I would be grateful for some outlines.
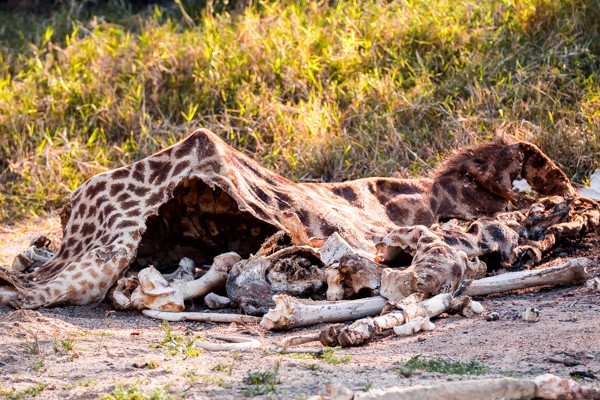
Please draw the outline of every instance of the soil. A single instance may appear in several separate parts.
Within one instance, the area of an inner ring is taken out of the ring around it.
[[[325,359],[272,354],[268,349],[290,333],[272,333],[257,326],[236,324],[171,323],[172,334],[188,339],[212,333],[245,335],[261,339],[262,349],[245,352],[202,352],[198,355],[170,355],[165,348],[156,347],[167,335],[159,321],[147,318],[137,312],[115,312],[109,304],[32,310],[16,310],[0,305],[0,398],[28,398],[39,392],[37,399],[92,399],[108,394],[121,387],[149,394],[159,389],[175,398],[198,399],[226,399],[247,397],[266,390],[275,390],[255,398],[299,399],[326,393],[331,384],[340,383],[353,390],[422,384],[444,381],[508,376],[529,377],[550,373],[563,377],[575,375],[590,385],[600,386],[600,295],[583,286],[550,289],[540,288],[478,299],[487,310],[483,315],[474,317],[443,316],[435,320],[437,329],[405,338],[390,336],[361,347],[335,350],[332,356]],[[31,220],[18,226],[0,227],[0,263],[10,264],[15,255],[26,248],[34,235],[45,234],[59,244],[60,222],[56,216]],[[408,378],[397,372],[410,358],[417,355],[424,359],[441,359],[467,362],[474,359],[484,365],[487,372],[481,375],[450,375],[419,370]],[[589,235],[576,244],[554,251],[552,264],[564,261],[567,257],[587,256],[595,261],[591,274],[600,275],[600,237]],[[248,374],[277,370],[277,384],[260,387],[247,383]],[[538,308],[541,316],[537,322],[527,322],[520,316],[529,306]],[[322,326],[294,330],[293,334],[313,333],[322,330]],[[490,312],[497,312],[499,319],[488,321],[485,316]]]

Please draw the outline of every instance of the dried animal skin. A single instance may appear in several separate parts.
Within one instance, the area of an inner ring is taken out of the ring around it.
[[[12,265],[12,269],[23,273],[34,271],[49,261],[54,256],[54,252],[49,250],[50,241],[51,240],[44,236],[37,236],[31,240],[30,247],[15,257]]]
[[[8,286],[0,286],[0,305],[10,305],[11,302],[15,299],[17,295],[17,291],[14,287]]]

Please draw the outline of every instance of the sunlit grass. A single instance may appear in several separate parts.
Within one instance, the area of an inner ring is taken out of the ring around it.
[[[214,13],[183,1],[191,21],[184,19],[177,5],[134,9],[113,1],[90,9],[76,1],[44,16],[16,10],[0,11],[0,220],[7,221],[59,206],[68,193],[96,172],[135,161],[186,136],[194,127],[205,126],[268,166],[295,180],[338,180],[377,175],[423,175],[438,163],[440,156],[458,146],[506,134],[535,141],[573,177],[582,181],[600,162],[600,34],[595,26],[600,18],[600,2],[589,0],[489,0],[456,2],[448,0],[342,1],[327,3],[286,1],[259,3],[227,13]]]

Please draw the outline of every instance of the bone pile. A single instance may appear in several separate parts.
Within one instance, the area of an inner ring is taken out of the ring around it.
[[[294,352],[294,346],[318,341],[324,346],[358,346],[390,333],[402,336],[435,329],[433,319],[443,313],[459,313],[466,316],[483,313],[484,308],[470,297],[541,286],[573,285],[587,283],[591,290],[597,289],[598,278],[589,276],[590,258],[573,258],[551,266],[536,267],[557,243],[576,240],[587,233],[600,231],[600,205],[588,198],[552,196],[540,199],[526,210],[499,214],[493,218],[480,218],[467,225],[455,220],[429,227],[421,225],[400,228],[390,233],[379,242],[375,259],[371,260],[357,252],[336,232],[326,240],[307,239],[305,245],[293,245],[284,231],[279,231],[267,239],[257,253],[244,260],[234,251],[218,255],[208,269],[198,268],[190,258],[182,258],[176,271],[162,274],[152,266],[125,273],[108,295],[117,309],[139,309],[149,317],[174,321],[258,323],[265,329],[279,331],[325,323],[336,323],[313,335],[287,337],[276,351]],[[39,268],[52,254],[48,249],[49,241],[44,238],[35,238],[28,249],[15,258],[13,269]],[[254,349],[258,344],[230,337],[234,343],[212,346],[210,350]],[[208,309],[203,312],[185,312],[186,306]],[[300,351],[315,351],[308,348],[296,348]],[[350,325],[340,323],[353,321]]]
[[[354,321],[351,325],[335,324],[324,328],[319,334],[286,338],[279,351],[293,351],[291,347],[317,341],[324,346],[359,346],[389,333],[403,336],[434,329],[435,325],[431,320],[443,313],[480,314],[485,310],[470,296],[479,296],[539,286],[573,285],[586,283],[591,288],[597,287],[597,279],[587,273],[592,261],[586,258],[573,258],[556,265],[536,267],[557,243],[576,240],[587,233],[600,231],[600,205],[588,198],[553,196],[540,199],[526,210],[502,213],[493,218],[480,218],[467,225],[455,220],[429,227],[418,225],[398,228],[376,244],[377,256],[372,260],[359,253],[335,232],[326,240],[304,239],[304,245],[293,245],[284,231],[279,231],[267,239],[257,253],[244,260],[235,251],[218,255],[207,269],[200,268],[189,258],[182,258],[177,269],[169,273],[161,273],[151,265],[138,271],[128,270],[108,294],[116,309],[140,309],[149,317],[177,321],[259,323],[265,329],[282,331],[316,324]],[[12,269],[37,268],[52,256],[47,238],[35,238],[28,249],[16,257]],[[204,312],[185,312],[186,307],[205,308]],[[9,297],[11,292],[0,294]],[[233,345],[223,345],[222,350]]]
[[[573,258],[549,267],[535,268],[555,245],[561,241],[572,240],[600,228],[600,207],[593,201],[583,198],[553,196],[541,199],[523,212],[516,211],[500,214],[493,218],[479,218],[467,226],[455,221],[430,227],[418,225],[396,229],[377,244],[377,255],[374,262],[359,254],[336,233],[323,242],[316,240],[314,246],[285,244],[285,234],[282,230],[267,240],[256,254],[247,259],[240,259],[234,252],[218,256],[206,273],[196,280],[167,279],[151,267],[141,270],[139,274],[121,279],[112,296],[116,308],[152,309],[146,315],[174,320],[190,320],[211,321],[210,313],[184,313],[185,300],[203,298],[208,309],[222,308],[238,309],[244,314],[260,317],[260,326],[270,330],[285,330],[318,324],[354,321],[351,325],[335,324],[324,328],[319,334],[286,338],[278,351],[293,351],[293,347],[315,341],[325,346],[355,346],[364,344],[390,332],[401,336],[436,328],[431,320],[443,313],[479,314],[484,311],[482,306],[470,297],[540,286],[574,285],[593,281],[587,272],[593,261],[586,258]],[[213,313],[215,322],[232,315],[229,320],[243,321],[244,315]],[[140,282],[132,292],[130,288],[131,280]]]

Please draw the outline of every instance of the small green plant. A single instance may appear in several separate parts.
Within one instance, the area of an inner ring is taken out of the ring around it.
[[[68,336],[70,337],[63,339],[58,338],[54,338],[53,348],[55,353],[61,353],[61,352],[66,354],[70,352],[74,351],[75,341],[72,337]]]
[[[84,387],[88,387],[95,386],[98,382],[98,380],[94,379],[81,379],[83,380],[76,381],[75,384],[77,386]]]
[[[311,363],[306,365],[309,370],[313,372],[319,371],[321,367],[319,365],[315,363]]]
[[[436,372],[442,374],[471,375],[479,375],[485,373],[487,369],[485,365],[475,360],[471,360],[466,363],[459,361],[451,361],[440,359],[422,360],[420,355],[418,355],[413,357],[401,367],[397,369],[397,372],[405,377],[411,377],[417,369],[422,369],[428,372]]]
[[[40,384],[36,385],[21,391],[16,391],[14,388],[9,390],[4,389],[0,387],[0,395],[10,400],[19,400],[32,397],[35,397],[41,394],[48,385]]]
[[[146,364],[149,369],[155,369],[159,367],[159,363],[157,361],[151,360],[146,363]]]
[[[32,365],[31,368],[34,371],[39,372],[44,370],[45,368],[44,361],[43,359],[38,362]]]
[[[204,374],[199,376],[199,379],[201,383],[208,385],[212,384],[224,388],[226,385],[225,379],[221,376],[218,376],[210,374]]]
[[[342,347],[325,347],[323,354],[319,357],[329,364],[335,365],[343,363],[347,363],[351,361],[352,360],[352,356],[346,355],[348,356],[336,357],[334,352]]]
[[[278,382],[278,376],[280,365],[279,361],[277,361],[272,370],[249,372],[243,382],[250,386],[242,392],[243,395],[248,397],[253,396],[262,395],[270,393],[275,393],[275,387]]]
[[[227,372],[228,375],[232,375],[232,372],[235,365],[235,363],[231,361],[227,361],[229,362],[220,363],[215,365],[212,369],[212,371],[221,372]]]
[[[200,337],[194,336],[193,338],[189,339],[182,336],[173,334],[173,333],[169,324],[165,319],[160,325],[164,333],[164,338],[159,343],[151,344],[151,348],[163,348],[170,356],[183,355],[185,359],[190,356],[196,356],[200,355],[200,350],[193,347],[194,342]]]
[[[24,351],[24,352],[28,354],[37,355],[41,353],[40,349],[39,344],[36,339],[36,341],[32,343],[30,342],[26,342],[21,344],[20,346]]]
[[[21,344],[21,346],[26,353],[28,354],[37,355],[41,354],[41,349],[39,343],[38,337],[37,336],[34,332],[29,329],[25,329],[33,338],[33,342],[27,341],[26,342]]]
[[[335,351],[341,349],[341,347],[325,347],[322,352],[318,353],[286,353],[278,352],[268,349],[263,351],[263,355],[278,355],[303,360],[312,360],[319,359],[333,365],[350,362],[352,360],[352,356],[348,356],[350,355],[339,357],[335,356]]]
[[[96,398],[96,400],[174,400],[179,398],[179,397],[158,389],[149,393],[145,393],[135,386],[126,386],[128,387],[119,386],[111,393],[102,395]]]
[[[70,352],[74,350],[75,341],[73,338],[69,337],[65,338],[67,339],[61,339],[60,342],[61,345],[63,350],[66,352]]]

